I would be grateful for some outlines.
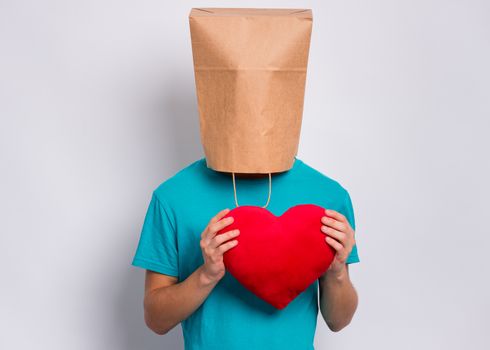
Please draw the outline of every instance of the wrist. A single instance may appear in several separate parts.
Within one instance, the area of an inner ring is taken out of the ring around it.
[[[207,287],[215,285],[217,282],[216,280],[208,276],[206,272],[205,273],[204,265],[202,265],[198,268],[197,273],[198,271],[199,282],[202,287]]]
[[[335,269],[328,269],[322,277],[322,279],[326,279],[332,282],[340,283],[345,281],[348,278],[347,273],[346,265],[342,264],[341,268]]]

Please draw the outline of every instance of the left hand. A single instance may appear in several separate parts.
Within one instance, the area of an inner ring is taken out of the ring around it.
[[[331,264],[326,272],[333,272],[334,274],[341,273],[347,259],[355,243],[354,232],[347,219],[344,215],[334,210],[326,209],[325,214],[321,219],[322,224],[321,228],[322,232],[326,234],[326,242],[336,250],[336,254]]]

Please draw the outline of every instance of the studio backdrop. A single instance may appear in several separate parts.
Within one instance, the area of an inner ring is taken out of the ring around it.
[[[0,7],[0,184],[0,297],[0,349],[60,349],[85,350],[184,349],[181,326],[160,337],[145,325],[143,317],[144,271],[131,265],[152,190],[181,169],[205,156],[200,140],[198,110],[188,16],[191,7],[229,7],[311,8],[314,14],[298,157],[349,189],[356,220],[356,239],[360,262],[350,266],[350,276],[360,300],[351,323],[339,332],[331,332],[319,313],[315,339],[315,349],[447,349],[489,349],[490,275],[487,253],[490,242],[488,225],[490,98],[490,4],[485,1],[253,1],[199,3],[188,1],[62,1],[2,0]]]

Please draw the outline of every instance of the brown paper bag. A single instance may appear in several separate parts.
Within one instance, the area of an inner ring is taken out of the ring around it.
[[[307,66],[312,26],[312,11],[308,9],[214,8],[192,8],[189,18],[200,125],[200,135],[208,167],[218,171],[244,173],[269,173],[290,170],[297,154],[302,118]]]

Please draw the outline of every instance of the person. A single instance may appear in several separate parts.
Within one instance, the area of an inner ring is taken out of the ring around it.
[[[360,261],[354,236],[355,224],[353,207],[349,193],[339,182],[323,174],[295,156],[292,169],[271,174],[272,184],[272,199],[266,209],[279,216],[288,208],[299,203],[314,203],[329,209],[328,218],[322,218],[326,242],[336,250],[336,256],[328,270],[282,310],[276,309],[247,290],[225,270],[222,254],[238,245],[234,241],[239,239],[239,233],[230,231],[216,237],[216,232],[231,224],[233,219],[220,220],[234,205],[231,173],[216,171],[207,167],[205,157],[188,165],[159,185],[153,192],[132,265],[146,269],[144,316],[147,327],[162,336],[181,323],[186,350],[207,349],[225,349],[229,350],[248,349],[313,349],[318,309],[331,330],[337,332],[349,324],[357,307],[357,293],[349,278],[348,265]],[[267,197],[268,176],[263,174],[240,174],[236,173],[236,191],[240,205],[263,205]]]
[[[308,9],[193,8],[189,15],[200,121],[201,141],[206,156],[190,163],[154,188],[146,214],[132,265],[146,270],[144,303],[144,319],[150,329],[162,336],[181,323],[186,350],[280,350],[312,350],[319,309],[331,331],[339,331],[351,322],[358,303],[357,293],[350,279],[347,265],[360,262],[354,235],[355,223],[353,206],[348,190],[338,182],[297,157],[306,74],[306,68],[312,24],[312,12]],[[329,268],[283,309],[277,309],[248,290],[226,270],[222,256],[232,249],[239,249],[240,231],[226,229],[233,221],[233,216],[224,218],[234,206],[245,205],[262,206],[278,217],[289,208],[302,203],[316,204],[325,208],[325,215],[321,219],[325,242],[335,249],[335,257]]]

